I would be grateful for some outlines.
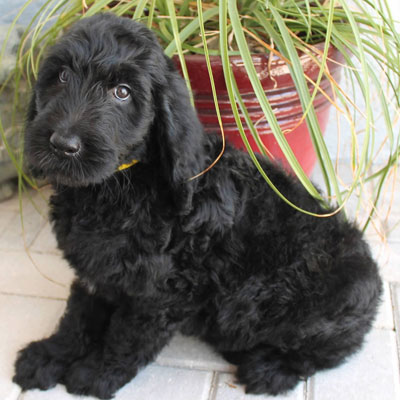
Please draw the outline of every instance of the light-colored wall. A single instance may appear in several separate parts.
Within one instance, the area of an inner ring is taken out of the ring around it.
[[[339,118],[339,125],[338,125],[335,111],[332,109],[327,130],[325,135],[325,139],[329,151],[332,156],[337,154],[337,149],[339,126],[340,125],[340,144],[339,158],[344,161],[350,160],[351,154],[351,133],[349,125],[343,117]],[[387,135],[387,128],[384,122],[383,118],[378,118],[374,121],[375,131],[375,144],[374,148],[378,149]],[[391,10],[393,18],[400,20],[400,0],[387,0]],[[375,160],[377,164],[386,162],[390,153],[387,141],[378,155]],[[361,91],[356,89],[355,101],[358,107],[363,110],[365,109],[365,103]],[[372,90],[371,96],[374,107],[374,111],[376,116],[380,115],[379,101],[377,100],[376,91]],[[361,132],[365,123],[365,119],[358,115],[357,122],[355,129],[357,132]],[[348,94],[352,93],[350,82],[347,82],[343,76],[341,83]],[[360,148],[363,143],[363,134],[357,134]],[[400,127],[398,122],[394,128],[395,135],[399,135]],[[374,71],[379,75],[379,69],[377,66]],[[371,57],[370,62],[373,66],[374,61]],[[397,28],[400,33],[400,21]]]

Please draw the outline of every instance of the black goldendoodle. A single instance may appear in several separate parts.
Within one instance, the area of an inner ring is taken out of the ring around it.
[[[151,33],[139,23],[105,14],[80,21],[54,46],[41,67],[29,112],[26,136],[26,156],[34,171],[47,177],[54,184],[55,192],[51,199],[51,216],[59,247],[77,275],[64,315],[55,333],[48,339],[32,343],[19,353],[14,380],[25,390],[32,388],[46,389],[61,381],[71,393],[91,395],[106,399],[136,375],[139,369],[152,361],[177,331],[202,338],[238,367],[237,376],[248,392],[278,394],[294,387],[299,381],[321,369],[334,367],[359,349],[375,315],[381,291],[381,282],[374,262],[359,230],[339,216],[319,219],[297,212],[277,197],[260,176],[247,155],[228,146],[221,160],[208,172],[196,179],[189,180],[211,164],[221,149],[221,141],[214,135],[205,135],[190,102],[185,84]],[[326,212],[296,181],[281,170],[260,159],[263,166],[277,187],[290,199],[305,209],[318,213]],[[134,166],[120,170],[119,166],[138,160]]]

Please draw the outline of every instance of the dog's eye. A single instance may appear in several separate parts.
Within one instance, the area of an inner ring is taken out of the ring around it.
[[[118,85],[118,86],[114,88],[113,93],[114,97],[118,99],[123,101],[128,99],[130,96],[130,89],[128,86],[124,85]]]
[[[59,81],[62,83],[66,83],[68,80],[68,74],[66,70],[64,69],[60,71],[59,76]]]

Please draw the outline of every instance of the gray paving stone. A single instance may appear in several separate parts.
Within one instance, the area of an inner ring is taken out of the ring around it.
[[[309,389],[310,400],[393,400],[400,399],[398,361],[396,347],[395,333],[391,331],[374,329],[368,336],[365,344],[360,352],[350,358],[347,363],[335,369],[319,373],[310,380]]]
[[[123,388],[117,393],[116,400],[130,400],[135,399],[158,400],[207,400],[209,395],[213,373],[206,371],[200,371],[176,368],[161,367],[153,365],[146,368],[130,383]]]
[[[37,208],[45,214],[47,213],[48,205],[48,199],[51,195],[52,191],[49,185],[43,187],[38,190],[29,189],[23,193],[21,198],[22,208],[24,208],[33,202]],[[20,200],[18,194],[17,194],[11,198],[0,203],[0,207],[2,210],[19,211],[20,209]]]
[[[14,196],[0,203],[0,206],[2,210],[13,211],[18,211],[19,209],[19,200],[17,195],[14,195]]]
[[[17,214],[17,211],[16,211],[1,209],[0,212],[0,235],[3,233],[10,222]]]
[[[397,171],[395,183],[393,180],[394,174],[391,174],[389,178],[386,182],[380,199],[377,208],[378,219],[380,223],[380,230],[385,233],[387,240],[400,242],[400,175]]]
[[[66,390],[64,386],[60,384],[49,390],[43,391],[36,389],[25,392],[21,394],[18,400],[98,400],[97,398],[90,396],[81,396],[69,394]],[[114,399],[117,400],[117,398]]]
[[[40,232],[33,242],[30,248],[32,252],[43,253],[56,254],[61,256],[61,251],[57,248],[57,244],[55,236],[52,231],[50,223],[46,223],[44,227]]]
[[[20,390],[18,386],[12,383],[11,379],[14,373],[14,369],[13,365],[18,351],[28,343],[33,340],[40,339],[50,334],[54,329],[65,307],[65,303],[61,301],[55,301],[15,296],[0,295],[0,399],[9,400],[16,400]]]
[[[389,232],[388,236],[389,240],[395,242],[400,243],[400,215],[394,215],[392,216],[391,216],[393,223],[392,227],[389,228]]]
[[[400,213],[393,210],[391,210],[389,214],[387,210],[382,209],[378,211],[378,216],[374,217],[374,223],[371,223],[367,229],[366,237],[372,240],[390,241],[395,242],[400,242]]]
[[[172,340],[168,346],[163,349],[156,361],[158,365],[178,367],[191,368],[205,370],[215,370],[225,372],[231,372],[235,370],[235,367],[228,363],[208,345],[196,338],[184,336],[177,334]]]
[[[388,282],[384,282],[384,287],[383,285],[384,290],[382,298],[382,302],[379,308],[377,316],[374,325],[375,328],[388,329],[394,330],[393,315],[393,308],[391,300],[391,296],[389,284]]]
[[[363,197],[364,201],[360,206],[358,197],[353,193],[347,201],[344,209],[349,219],[358,221],[360,225],[366,220],[370,207],[370,203],[366,202],[366,201],[371,194],[373,187],[367,184],[368,185],[364,185],[364,191]],[[337,168],[338,182],[340,190],[348,189],[351,185],[354,179],[354,174],[351,167],[351,160],[340,160],[337,164]],[[319,166],[316,166],[310,179],[321,189],[326,197],[326,191],[323,176]],[[336,200],[332,199],[332,204],[334,204]]]
[[[151,365],[140,372],[133,380],[118,391],[113,399],[118,400],[207,400],[209,394],[212,376],[211,372],[189,370],[174,368],[163,367]],[[53,389],[46,391],[33,390],[22,395],[20,400],[63,400],[82,399],[93,400],[93,397],[84,397],[68,394],[63,385],[58,385]]]
[[[374,242],[371,244],[371,248],[374,258],[378,264],[382,278],[389,282],[400,282],[400,243],[392,242],[390,241],[386,243],[378,242]]]
[[[55,255],[30,253],[31,259],[25,251],[14,251],[8,252],[0,250],[0,292],[10,294],[15,294],[63,299],[67,298],[69,294],[69,288],[74,276],[72,269],[69,268],[67,262],[60,257]]]
[[[6,227],[0,235],[0,250],[21,250],[31,245],[33,241],[45,224],[47,219],[47,211],[45,210],[40,214],[33,204],[29,202],[23,209],[23,227],[22,225],[20,213],[16,213],[9,222]]]
[[[236,383],[234,375],[225,373],[220,373],[222,374],[218,374],[217,378],[213,387],[213,392],[210,400],[262,400],[266,399],[283,400],[303,400],[304,384],[300,383],[294,390],[284,395],[276,396],[263,395],[259,395],[245,394],[243,386]]]
[[[393,302],[394,310],[394,317],[395,329],[397,337],[397,341],[398,347],[397,347],[399,358],[400,361],[400,284],[396,283],[391,285],[391,289]]]
[[[369,225],[366,231],[366,238],[373,241],[384,240],[390,240],[400,242],[400,174],[397,174],[397,178],[394,186],[392,177],[387,182],[381,195],[373,220]],[[368,214],[372,210],[374,189],[373,184],[367,184],[363,186],[363,192],[360,204],[357,196],[354,193],[347,202],[345,208],[348,215],[351,220],[356,220],[361,227],[367,220]],[[338,161],[339,180],[338,178],[340,188],[343,189],[349,186],[353,180],[353,173],[351,169],[351,162],[342,158]],[[325,191],[325,187],[321,172],[317,166],[312,175],[313,182],[315,182]],[[373,171],[379,170],[381,166],[377,165],[373,167]]]

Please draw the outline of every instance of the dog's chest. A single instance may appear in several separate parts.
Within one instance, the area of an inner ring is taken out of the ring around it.
[[[54,196],[51,200],[51,217],[59,247],[63,251],[64,256],[80,277],[93,281],[101,279],[126,279],[127,275],[132,279],[139,268],[139,263],[150,262],[151,259],[160,255],[169,243],[171,232],[161,216],[155,212],[147,212],[154,207],[144,200],[122,204],[107,202],[106,199],[93,196],[74,196],[70,193],[63,193],[63,195]]]

